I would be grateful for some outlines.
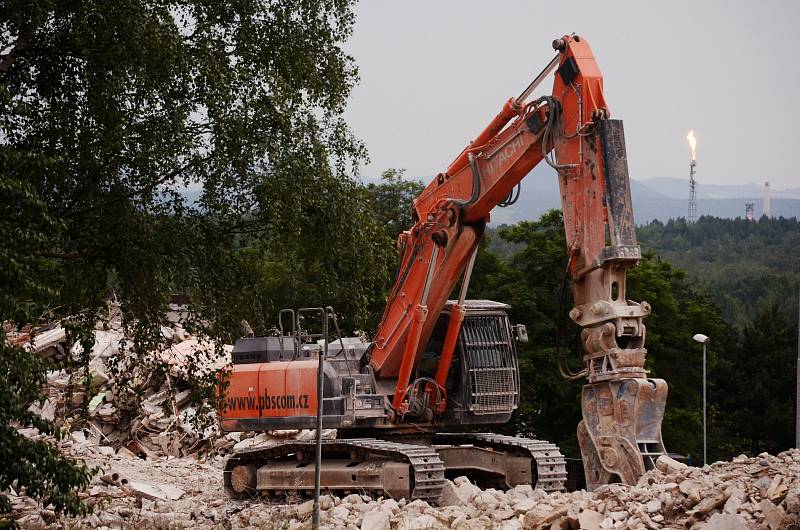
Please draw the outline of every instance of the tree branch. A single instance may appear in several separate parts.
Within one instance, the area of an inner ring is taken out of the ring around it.
[[[63,253],[45,252],[36,253],[36,256],[44,258],[56,259],[73,260],[80,260],[86,258],[87,256],[83,254],[79,253]]]
[[[133,192],[107,200],[102,203],[103,206],[110,204],[118,203],[123,200],[129,200],[146,193],[151,193],[155,188],[168,181],[176,177],[194,165],[201,161],[197,159],[193,159],[182,166],[175,169],[165,174],[146,185],[142,188]],[[98,204],[93,206],[79,210],[70,209],[64,216],[66,218],[75,218],[97,210],[102,205]]]
[[[25,50],[33,35],[33,26],[27,26],[20,34],[12,49],[0,59],[0,81],[5,81],[6,78],[15,61],[15,59],[21,55],[21,52]]]

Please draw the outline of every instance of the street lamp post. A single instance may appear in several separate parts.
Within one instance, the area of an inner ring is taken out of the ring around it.
[[[703,464],[707,465],[707,405],[706,382],[706,361],[707,357],[706,353],[707,343],[711,341],[708,336],[701,334],[695,334],[692,339],[703,345]]]

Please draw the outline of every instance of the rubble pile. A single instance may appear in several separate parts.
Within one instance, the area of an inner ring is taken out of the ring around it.
[[[420,500],[373,498],[355,493],[343,496],[325,495],[321,498],[321,527],[358,530],[487,529],[514,530],[527,529],[560,530],[654,529],[753,530],[800,529],[800,450],[790,450],[775,456],[762,454],[754,458],[738,457],[731,462],[719,462],[703,468],[688,467],[665,457],[634,486],[606,485],[593,492],[579,491],[550,494],[521,485],[506,491],[479,488],[464,476],[447,482],[439,507]],[[36,505],[32,500],[9,491],[16,521],[24,528],[150,528],[236,529],[251,528],[297,530],[309,527],[314,502],[294,496],[239,500],[227,498],[222,486],[223,455],[138,458],[126,451],[114,452],[76,435],[62,442],[62,449],[85,460],[87,465],[103,467],[83,496],[100,509],[82,519],[66,519]],[[313,439],[314,431],[285,431],[282,435]],[[271,443],[266,435],[242,439],[252,444]],[[40,435],[33,428],[24,433],[35,438]]]
[[[729,462],[720,462],[701,468],[690,467],[666,457],[659,458],[658,469],[647,472],[635,487],[616,484],[604,486],[593,492],[580,491],[549,494],[523,485],[504,492],[492,489],[482,490],[463,477],[448,482],[439,507],[435,508],[420,500],[410,502],[389,500],[372,501],[359,495],[350,495],[342,499],[330,498],[324,503],[322,521],[332,527],[351,527],[363,530],[472,529],[494,528],[504,530],[532,529],[553,530],[577,530],[691,528],[710,530],[761,530],[800,529],[800,450],[791,450],[774,456],[764,453],[755,458],[740,456]],[[312,504],[306,502],[298,507],[288,528],[299,528],[310,512]]]
[[[217,437],[214,425],[200,432],[194,419],[197,410],[190,403],[190,391],[187,384],[187,358],[202,360],[201,370],[216,371],[229,362],[231,347],[226,345],[224,356],[214,355],[214,344],[190,335],[182,326],[182,308],[175,305],[167,316],[168,325],[161,327],[162,343],[147,355],[147,363],[132,370],[133,385],[118,384],[113,375],[112,362],[124,367],[130,355],[130,339],[124,332],[118,308],[109,309],[109,318],[98,321],[94,334],[95,341],[88,358],[88,372],[79,362],[83,352],[79,343],[70,347],[65,329],[58,322],[35,330],[7,331],[8,340],[53,361],[53,370],[48,373],[44,400],[31,406],[32,411],[70,431],[76,439],[91,441],[109,448],[152,458],[165,455],[182,456],[210,449],[223,450],[231,448],[241,439],[237,437]],[[156,365],[162,368],[158,377],[151,368]]]
[[[36,506],[35,501],[14,491],[6,492],[12,504],[14,520],[23,528],[217,528],[227,520],[224,511],[227,500],[221,489],[220,476],[224,458],[220,456],[209,459],[190,457],[177,458],[171,457],[140,458],[124,448],[115,453],[109,446],[103,446],[73,431],[71,437],[59,442],[60,448],[66,453],[81,459],[88,467],[99,467],[103,470],[94,476],[90,485],[81,495],[87,505],[95,507],[92,513],[81,519],[69,519],[55,514],[47,507]],[[22,429],[21,433],[33,439],[43,438],[35,429]]]

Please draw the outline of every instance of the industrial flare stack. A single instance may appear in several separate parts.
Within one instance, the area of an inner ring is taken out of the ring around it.
[[[693,129],[691,129],[686,137],[689,143],[691,151],[690,169],[689,178],[689,196],[687,222],[692,223],[696,222],[697,211],[696,194],[695,168],[696,166],[696,140]]]

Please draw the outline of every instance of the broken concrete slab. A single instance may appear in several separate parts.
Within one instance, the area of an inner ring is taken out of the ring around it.
[[[481,493],[481,489],[474,485],[465,477],[457,477],[456,480],[458,483],[448,480],[446,481],[439,504],[441,506],[465,506],[471,502],[474,496]]]
[[[390,514],[383,510],[373,510],[375,511],[366,512],[363,517],[360,528],[360,530],[390,530]]]
[[[774,504],[769,499],[764,499],[759,504],[760,509],[764,515],[764,522],[769,526],[770,530],[778,530],[784,527],[785,514],[782,509]]]
[[[186,493],[181,488],[168,484],[162,484],[156,485],[135,481],[128,481],[126,488],[139,497],[154,500],[178,500]]]
[[[296,516],[301,520],[305,519],[311,516],[313,511],[314,500],[308,500],[298,505],[295,510]]]
[[[716,513],[709,518],[700,528],[700,530],[747,530],[748,526],[745,520],[733,514],[728,514]]]
[[[601,513],[590,509],[582,511],[578,516],[578,520],[581,530],[599,530],[601,524],[605,518]]]

